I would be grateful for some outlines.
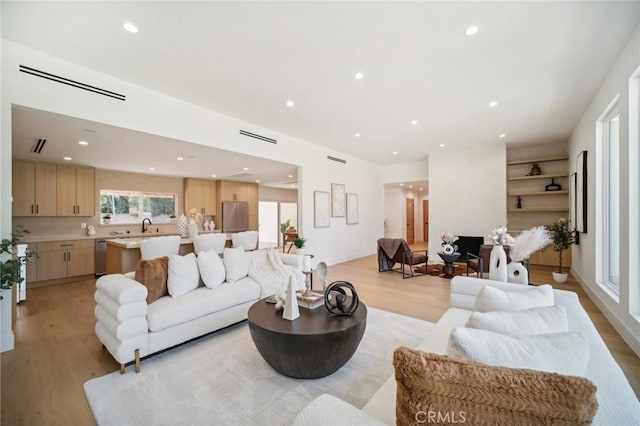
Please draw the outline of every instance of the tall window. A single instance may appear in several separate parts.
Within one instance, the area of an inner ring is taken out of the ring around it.
[[[601,188],[601,220],[602,266],[601,283],[614,293],[619,295],[620,275],[620,163],[619,143],[620,115],[616,98],[602,116],[598,124],[599,138],[600,167],[601,173],[599,177]]]
[[[168,223],[175,217],[176,207],[176,194],[168,193],[150,193],[135,191],[109,190],[100,189],[100,201],[101,223],[114,223],[123,224],[138,223],[145,218],[151,219],[153,223]],[[105,221],[108,216],[109,220]]]

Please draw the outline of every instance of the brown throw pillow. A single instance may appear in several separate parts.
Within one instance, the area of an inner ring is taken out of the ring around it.
[[[485,364],[399,347],[394,353],[394,365],[397,384],[396,417],[398,425],[466,423],[476,425],[539,425],[543,424],[566,425],[590,424],[597,411],[596,388],[592,382],[583,378],[531,370],[489,366]]]
[[[135,273],[135,280],[146,286],[148,290],[147,303],[150,304],[154,301],[168,294],[167,282],[168,272],[168,265],[169,259],[167,256],[148,260],[139,260],[137,263]]]

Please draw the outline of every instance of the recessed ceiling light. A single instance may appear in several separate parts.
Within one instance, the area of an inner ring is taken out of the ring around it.
[[[149,170],[153,171],[156,170],[155,167],[149,167]]]
[[[479,27],[475,25],[474,25],[467,28],[464,33],[468,36],[474,35],[479,31]]]
[[[400,186],[404,186],[404,184],[402,183],[400,183]]]
[[[364,74],[362,72],[359,72],[355,73],[354,77],[356,80],[360,80],[364,78]]]
[[[288,175],[288,178],[293,178],[293,175],[289,174],[291,175]]]
[[[248,167],[244,167],[243,169],[244,171],[248,171],[250,169]]]
[[[506,133],[502,133],[498,136],[501,138],[505,138],[506,137]]]
[[[286,102],[286,106],[291,108],[295,106],[295,102],[291,100],[289,100]]]
[[[417,125],[418,124],[418,120],[415,120],[415,119],[411,121],[412,126],[413,125]]]
[[[260,183],[260,180],[258,179],[254,181],[257,183]]]
[[[218,176],[216,174],[212,174],[211,177],[215,178]]]
[[[184,160],[184,157],[179,156],[178,158],[177,156],[177,160],[181,161]]]
[[[89,144],[88,142],[84,140],[80,140],[79,142],[78,140],[78,144],[85,146]]]
[[[136,25],[130,22],[125,22],[123,25],[124,29],[131,33],[137,33],[138,31],[138,29]]]
[[[500,104],[496,101],[493,101],[489,103],[489,107],[496,107]]]
[[[439,144],[439,147],[445,147],[445,145],[446,144],[443,143]]]
[[[413,186],[414,185],[409,185],[409,189],[410,187],[412,190]]]
[[[419,188],[419,191],[423,191],[423,188]]]
[[[392,154],[394,155],[398,155],[398,152],[397,151],[393,151]]]
[[[71,161],[72,159],[73,158],[69,157],[66,156],[62,158],[66,161]]]
[[[358,138],[362,135],[360,133],[356,133],[353,135],[357,138]]]

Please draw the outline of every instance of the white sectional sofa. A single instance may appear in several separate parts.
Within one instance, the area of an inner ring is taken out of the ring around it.
[[[164,296],[147,305],[146,300],[148,291],[146,287],[134,279],[132,274],[111,274],[99,278],[96,283],[95,300],[97,304],[95,311],[97,322],[95,330],[97,336],[104,346],[121,365],[121,373],[125,372],[125,364],[135,360],[137,373],[140,369],[139,359],[146,356],[231,325],[246,319],[249,307],[260,298],[273,293],[272,288],[266,288],[248,275],[234,282],[224,282],[216,288],[201,286],[178,297]],[[302,256],[278,253],[279,259],[298,277],[302,276]],[[304,279],[297,281],[297,288],[302,289],[304,285]]]
[[[579,302],[577,295],[573,292],[554,290],[555,303],[565,308],[567,315],[569,331],[581,331],[589,341],[590,355],[585,377],[593,382],[597,387],[598,410],[593,424],[608,425],[640,425],[640,404],[626,378]],[[360,410],[330,395],[323,395],[317,398],[301,411],[294,421],[294,425],[346,424],[353,425],[396,425],[396,380],[393,374]],[[451,280],[451,306],[435,325],[417,349],[438,354],[446,354],[451,330],[457,327],[464,327],[474,308],[476,296],[484,286],[489,285],[509,291],[522,291],[530,287],[468,277],[457,276]],[[331,413],[331,420],[327,418],[326,413]]]

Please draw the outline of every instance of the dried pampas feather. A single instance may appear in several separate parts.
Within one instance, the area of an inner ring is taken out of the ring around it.
[[[510,249],[510,256],[512,261],[519,262],[529,257],[533,253],[543,248],[552,243],[552,239],[547,229],[543,226],[537,226],[524,231],[514,238],[514,242]]]

